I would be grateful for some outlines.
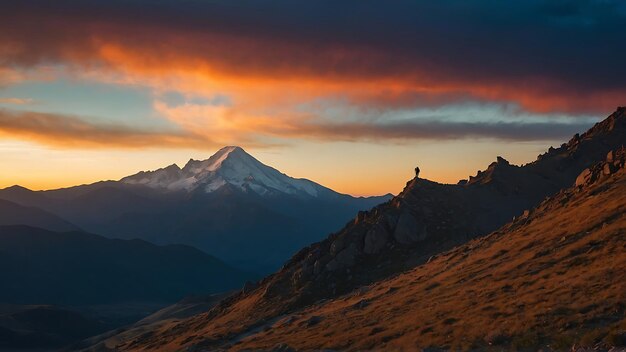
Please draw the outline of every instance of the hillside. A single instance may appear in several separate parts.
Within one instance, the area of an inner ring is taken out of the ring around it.
[[[114,240],[78,231],[61,233],[25,226],[0,226],[0,282],[4,283],[0,295],[0,302],[15,304],[63,304],[67,305],[108,304],[128,302],[138,302],[173,303],[188,295],[218,292],[240,287],[250,276],[230,267],[222,262],[196,249],[181,245],[157,246],[141,240]]]
[[[484,349],[491,346],[508,349],[568,349],[573,345],[607,348],[626,345],[626,235],[626,150],[607,155],[607,160],[583,171],[573,187],[560,192],[493,233],[431,258],[427,263],[383,281],[362,287],[348,294],[318,302],[310,306],[263,316],[263,307],[258,307],[270,290],[257,290],[224,307],[218,314],[216,310],[160,329],[154,334],[137,337],[118,346],[118,350],[175,350],[191,346],[199,350],[222,348],[237,350],[249,349],[306,350],[366,350],[370,349],[403,350],[430,347],[449,349]]]
[[[619,148],[626,142],[626,107],[620,109],[582,135],[577,135],[557,149],[552,148],[533,162],[522,166],[512,165],[500,157],[486,169],[468,181],[455,185],[441,184],[417,177],[409,181],[404,190],[390,201],[380,205],[367,212],[360,212],[355,219],[323,241],[302,249],[279,271],[260,282],[260,289],[265,293],[256,310],[267,309],[267,315],[272,316],[285,309],[304,306],[313,302],[348,292],[357,287],[377,281],[425,262],[432,256],[495,230],[560,190],[571,186],[581,172],[599,160],[603,160],[609,151]]]
[[[92,336],[80,342],[73,344],[70,349],[74,350],[78,350],[92,346],[116,346],[124,341],[132,339],[136,337],[176,323],[186,318],[205,312],[217,304],[223,299],[229,295],[229,293],[207,295],[188,297],[174,304],[161,309],[146,317],[132,324],[109,331],[99,335]]]
[[[37,208],[24,206],[8,201],[0,199],[0,226],[13,225],[25,225],[42,228],[54,231],[71,231],[78,230],[78,227],[64,220],[57,216]]]
[[[0,350],[6,351],[17,350],[39,350],[58,349],[73,342],[107,330],[113,327],[98,320],[84,316],[77,312],[59,307],[44,305],[24,306],[0,305]]]

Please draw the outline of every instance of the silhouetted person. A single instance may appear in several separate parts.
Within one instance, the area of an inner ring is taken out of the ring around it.
[[[420,169],[419,167],[415,167],[415,177],[417,178],[419,177]]]

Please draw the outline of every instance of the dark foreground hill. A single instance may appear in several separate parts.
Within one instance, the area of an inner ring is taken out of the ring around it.
[[[626,349],[626,208],[626,152],[611,154],[607,161],[582,174],[575,187],[559,193],[498,231],[432,258],[428,263],[390,279],[360,289],[352,293],[293,312],[276,320],[263,323],[263,328],[247,335],[240,335],[227,340],[224,347],[240,350],[270,349],[277,346],[289,346],[298,350],[371,350],[410,350],[429,347],[457,350],[495,348],[509,350],[568,350],[574,346],[607,350],[614,348]],[[198,343],[221,334],[213,328],[233,322],[227,314],[227,320],[215,319],[199,333]]]
[[[0,281],[2,285],[0,292],[0,302],[14,304],[58,304],[67,305],[108,304],[128,302],[145,302],[172,303],[188,295],[218,292],[240,287],[249,276],[196,249],[181,245],[157,246],[141,240],[114,240],[82,232],[56,232],[25,226],[0,226]]]
[[[53,349],[57,350],[75,341],[106,331],[113,327],[103,322],[86,316],[75,311],[53,306],[44,305],[24,306],[0,305],[0,350],[5,351],[22,350],[37,351]]]

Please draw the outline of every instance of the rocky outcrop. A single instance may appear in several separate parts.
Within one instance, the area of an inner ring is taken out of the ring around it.
[[[415,217],[410,211],[403,211],[400,215],[394,231],[394,238],[398,243],[403,244],[410,244],[426,239],[427,233],[424,225],[419,223]]]
[[[424,350],[443,351],[453,350],[488,351],[624,351],[626,347],[626,334],[624,330],[626,278],[624,250],[626,246],[626,177],[619,153],[612,153],[606,160],[590,167],[591,173],[598,176],[597,180],[582,187],[574,186],[561,191],[496,231],[440,254],[428,263],[341,296],[318,302],[314,305],[290,312],[290,316],[297,316],[301,324],[274,324],[271,329],[255,332],[230,350],[264,350],[279,342],[288,344],[297,350],[402,351]],[[608,176],[602,171],[617,161],[617,168]],[[324,317],[320,323],[305,325],[309,320]]]
[[[575,182],[575,185],[578,186],[582,186],[590,181],[592,173],[591,172],[589,169],[586,169],[581,172],[581,173],[577,178]]]
[[[610,176],[624,169],[626,162],[626,148],[622,147],[616,150],[608,152],[605,160],[590,167],[582,171],[575,181],[575,186],[582,187],[592,184]]]
[[[342,250],[332,259],[326,264],[326,269],[331,272],[339,269],[348,268],[354,265],[356,261],[356,257],[360,254],[360,250],[356,247],[359,246],[355,243],[350,243],[347,248],[345,248]]]
[[[377,254],[389,243],[390,237],[389,231],[386,225],[380,223],[376,223],[368,230],[364,238],[364,247],[363,252],[366,254]]]
[[[343,229],[326,240],[306,248],[288,262],[283,269],[269,280],[279,280],[283,276],[307,278],[298,284],[307,287],[304,297],[310,294],[317,299],[325,297],[340,288],[349,289],[427,260],[432,255],[477,236],[490,232],[543,201],[546,197],[572,185],[580,173],[598,160],[605,159],[609,151],[619,149],[626,140],[626,108],[618,108],[617,111],[582,135],[577,135],[559,148],[552,148],[532,163],[522,166],[513,165],[500,155],[485,171],[480,172],[466,183],[458,185],[445,185],[418,178],[411,179],[404,190],[390,201],[367,212],[361,212]],[[619,159],[623,153],[616,151],[607,158]],[[289,288],[297,295],[300,290],[297,286]],[[619,162],[615,161],[609,167],[611,171]],[[311,271],[311,278],[305,274]]]
[[[480,172],[466,183],[455,185],[441,184],[418,178],[411,179],[399,195],[367,212],[359,212],[353,221],[327,239],[303,249],[284,265],[281,271],[263,280],[260,284],[281,287],[281,291],[277,291],[286,308],[310,303],[377,280],[427,261],[429,257],[476,237],[494,230],[516,217],[521,218],[547,197],[574,184],[581,172],[601,159],[613,160],[608,167],[611,172],[623,162],[623,152],[618,150],[626,140],[626,107],[620,109],[582,135],[577,135],[559,148],[552,148],[532,163],[522,166],[513,165],[500,156],[484,171]],[[604,164],[599,172],[596,165],[589,171],[591,176],[601,174]]]

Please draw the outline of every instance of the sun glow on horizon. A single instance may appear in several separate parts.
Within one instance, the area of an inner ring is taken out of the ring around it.
[[[423,143],[419,145],[396,145],[380,146],[345,142],[324,144],[304,143],[290,147],[265,149],[245,148],[249,153],[262,162],[283,172],[292,177],[309,179],[338,192],[358,196],[382,195],[387,193],[398,194],[414,175],[414,166],[419,165],[422,170],[420,177],[443,183],[454,183],[476,173],[478,169],[473,166],[478,164],[482,170],[495,159],[496,155],[491,155],[493,144],[484,142],[455,141],[445,145]],[[62,188],[108,180],[117,180],[141,171],[155,170],[175,163],[181,167],[190,159],[205,160],[216,151],[156,149],[148,150],[78,150],[53,149],[26,142],[1,142],[0,147],[0,165],[4,171],[0,177],[0,188],[18,185],[34,190],[44,190]],[[533,161],[526,158],[528,154],[538,154],[545,149],[541,143],[519,143],[514,152],[504,157],[513,163],[518,164]]]
[[[0,116],[0,168],[0,186],[20,184],[37,189],[63,187],[105,179],[116,179],[141,170],[152,169],[193,158],[205,159],[223,145],[241,145],[268,164],[296,177],[308,178],[341,192],[357,195],[398,193],[418,163],[425,177],[441,182],[454,183],[485,168],[499,154],[516,163],[530,162],[550,145],[557,145],[582,132],[622,103],[626,88],[618,79],[624,70],[620,30],[624,24],[622,8],[609,2],[596,3],[565,21],[527,3],[493,4],[470,13],[440,3],[400,2],[372,11],[369,3],[333,4],[331,12],[317,4],[291,3],[267,7],[253,2],[234,6],[218,2],[198,2],[176,6],[166,1],[151,4],[148,12],[141,2],[128,8],[117,3],[73,2],[70,12],[63,2],[33,4],[14,2],[0,17]],[[445,14],[445,28],[419,14],[431,12],[433,20]],[[518,31],[513,24],[536,28],[537,32]],[[324,16],[324,26],[320,26],[316,16]]]

